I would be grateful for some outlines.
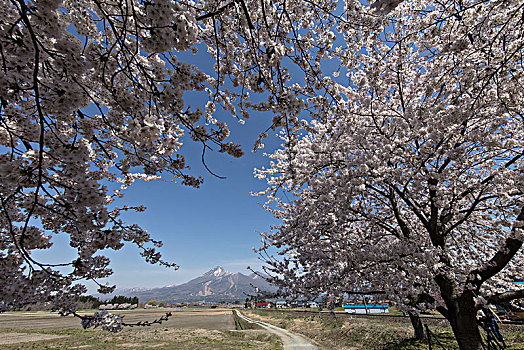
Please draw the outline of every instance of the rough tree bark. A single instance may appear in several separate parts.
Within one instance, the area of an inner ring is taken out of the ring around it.
[[[410,318],[410,320],[414,330],[414,336],[416,340],[422,340],[425,338],[423,325],[419,315],[413,311],[409,311],[408,314]]]
[[[480,332],[478,327],[477,314],[477,309],[473,298],[474,296],[473,291],[465,291],[459,296],[449,295],[443,296],[447,307],[447,313],[445,316],[450,323],[460,349],[463,350],[479,350],[483,349],[482,345]]]

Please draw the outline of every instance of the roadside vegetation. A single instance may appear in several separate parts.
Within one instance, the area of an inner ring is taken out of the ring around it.
[[[247,316],[266,322],[304,336],[322,348],[329,349],[350,349],[411,350],[430,349],[427,340],[413,340],[413,329],[410,323],[399,322],[398,318],[390,319],[378,318],[374,319],[358,317],[350,318],[339,316],[335,319],[324,315],[301,315],[284,311],[280,312],[270,312],[262,310],[250,310],[245,312]],[[432,339],[432,349],[459,349],[450,327],[430,325],[430,331],[437,337]],[[510,350],[524,349],[524,327],[503,325],[501,329]]]
[[[253,323],[247,322],[244,319],[240,318],[233,310],[232,314],[235,322],[235,326],[236,330],[246,330],[261,329],[263,328],[258,325]]]

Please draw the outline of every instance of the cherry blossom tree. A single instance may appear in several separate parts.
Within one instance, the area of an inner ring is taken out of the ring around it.
[[[153,180],[161,176],[197,188],[203,180],[188,174],[182,144],[186,140],[202,143],[203,154],[214,147],[235,157],[243,155],[240,147],[226,140],[229,134],[226,124],[214,118],[218,106],[234,115],[241,123],[253,111],[272,111],[275,116],[267,131],[281,126],[292,127],[298,122],[296,116],[304,105],[289,85],[292,75],[282,63],[284,56],[303,71],[315,66],[317,51],[330,46],[331,33],[316,44],[314,38],[303,41],[296,30],[311,23],[311,11],[316,11],[317,3],[304,5],[236,0],[231,1],[113,0],[2,0],[0,16],[0,56],[2,73],[0,77],[0,191],[1,263],[0,284],[1,310],[7,310],[42,301],[53,301],[54,307],[67,313],[75,309],[74,296],[86,291],[77,281],[88,280],[96,281],[110,275],[109,260],[98,252],[104,249],[119,249],[126,241],[137,245],[148,262],[177,267],[162,260],[156,248],[161,245],[139,226],[126,224],[119,216],[124,210],[144,211],[144,206],[131,207],[114,203],[135,180]],[[78,250],[78,257],[72,261],[53,263],[37,260],[32,251],[50,249],[55,235],[68,235],[71,247]],[[213,74],[206,74],[198,67],[181,59],[179,53],[186,51],[195,54],[206,45],[215,62]],[[187,92],[200,93],[202,105],[187,105]],[[108,292],[113,288],[99,283],[99,292]],[[250,93],[261,94],[268,100],[252,99]],[[298,49],[285,47],[290,39]],[[108,319],[113,316],[100,315],[99,319]],[[255,148],[263,146],[260,139]]]
[[[522,277],[521,186],[523,5],[518,1],[458,1],[380,0],[370,5],[362,1],[315,0],[307,1],[233,0],[229,1],[113,0],[2,0],[0,16],[0,143],[1,262],[0,293],[4,310],[51,298],[57,308],[73,311],[72,296],[86,290],[74,282],[86,279],[97,280],[111,274],[108,258],[96,253],[103,249],[119,249],[125,241],[139,246],[146,261],[168,265],[154,248],[162,243],[153,240],[144,229],[121,221],[121,211],[145,209],[114,205],[114,201],[137,179],[152,180],[162,175],[197,188],[202,180],[188,174],[181,144],[188,139],[202,144],[203,152],[214,147],[235,157],[243,154],[239,146],[227,141],[228,126],[214,117],[218,105],[242,121],[254,111],[271,112],[273,119],[254,147],[259,148],[270,130],[281,129],[285,147],[274,154],[273,166],[258,173],[269,181],[268,196],[278,207],[267,207],[285,223],[266,237],[266,245],[275,247],[290,260],[273,266],[275,272],[297,277],[297,288],[329,285],[342,275],[346,289],[388,289],[403,303],[434,304],[450,322],[462,349],[480,348],[475,312],[481,303],[520,295],[511,282]],[[67,234],[79,258],[60,265],[36,261],[30,252],[51,247],[53,235]],[[197,52],[203,42],[215,61],[213,76],[179,58],[182,51]],[[202,105],[187,105],[187,91],[205,95]],[[120,321],[102,313],[93,323],[120,325]],[[281,191],[291,193],[291,202],[279,200]],[[309,277],[298,283],[309,269]],[[100,284],[101,292],[111,289]]]
[[[136,225],[128,225],[119,217],[123,211],[144,211],[144,207],[115,206],[115,199],[123,197],[123,190],[139,179],[147,181],[162,177],[198,188],[203,179],[188,174],[182,148],[183,140],[202,143],[203,152],[214,147],[235,157],[243,155],[240,146],[226,141],[229,133],[226,123],[212,118],[217,104],[230,109],[232,95],[220,88],[220,82],[197,67],[180,59],[177,53],[185,51],[197,52],[197,46],[209,29],[199,24],[196,17],[207,10],[190,2],[155,1],[71,0],[6,0],[0,2],[0,173],[2,179],[0,183],[0,297],[2,310],[17,308],[30,303],[52,301],[55,308],[67,313],[75,310],[74,297],[86,291],[77,281],[90,280],[99,283],[101,293],[114,289],[97,281],[112,274],[108,258],[96,253],[104,249],[118,250],[127,242],[137,245],[146,261],[176,268],[175,264],[163,261],[157,249],[162,243],[152,239],[147,231]],[[68,235],[70,246],[78,251],[77,259],[56,264],[36,260],[32,251],[51,248],[55,235]],[[202,105],[187,105],[186,92],[200,93],[206,96]],[[97,319],[111,319],[111,315],[102,315]]]
[[[295,61],[303,68],[304,80],[281,85],[293,96],[287,101],[297,101],[298,110],[287,108],[282,115],[303,119],[282,131],[283,147],[271,155],[271,167],[258,170],[258,176],[267,180],[268,208],[283,224],[262,235],[262,251],[276,250],[282,259],[267,258],[267,270],[284,284],[288,293],[306,293],[378,290],[392,295],[396,302],[407,307],[435,307],[450,323],[461,349],[481,349],[481,342],[475,313],[483,305],[524,296],[524,290],[513,282],[523,280],[524,201],[523,194],[523,94],[524,4],[520,1],[406,1],[378,1],[370,6],[356,1],[336,2],[308,2],[300,19],[310,23],[295,31],[295,39],[282,38],[285,53],[300,52],[301,46],[318,42],[315,62],[305,55]],[[282,27],[299,23],[299,17],[287,16],[283,10]]]

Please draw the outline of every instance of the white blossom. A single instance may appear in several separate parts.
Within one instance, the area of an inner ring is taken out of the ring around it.
[[[223,121],[207,124],[202,108],[218,94],[225,101],[233,101],[235,95],[197,67],[178,58],[178,53],[184,51],[197,52],[195,45],[203,40],[205,29],[195,18],[204,11],[193,3],[167,0],[144,1],[140,0],[118,1],[69,0],[9,1],[1,0],[0,5],[0,174],[2,179],[0,183],[0,299],[5,310],[49,299],[65,313],[75,310],[74,297],[86,290],[73,284],[78,281],[102,279],[112,274],[108,259],[97,252],[107,249],[119,250],[126,241],[137,245],[146,261],[177,268],[175,264],[163,261],[157,249],[162,243],[152,240],[148,232],[137,225],[128,225],[119,217],[123,210],[143,211],[144,207],[114,206],[113,200],[124,197],[124,190],[139,179],[149,181],[163,176],[197,188],[203,180],[187,173],[186,161],[182,152],[183,139],[201,143],[205,148],[214,143],[222,151],[240,157],[243,153],[239,146],[227,140],[229,130]],[[38,249],[50,249],[56,234],[65,234],[78,255],[74,260],[55,264],[35,260],[31,252]],[[187,92],[201,92],[202,104],[190,105],[185,101]],[[119,320],[111,316],[100,314],[109,330],[119,330]],[[110,292],[115,288],[98,282],[100,292]],[[234,110],[229,102],[226,110]]]

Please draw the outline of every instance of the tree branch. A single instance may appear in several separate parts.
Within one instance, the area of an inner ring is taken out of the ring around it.
[[[476,270],[472,271],[469,278],[471,282],[479,286],[488,279],[492,277],[502,270],[516,254],[523,244],[523,240],[514,238],[510,235],[506,239],[505,243],[493,257],[483,266]],[[520,212],[515,221],[517,223],[524,221],[524,206]],[[523,229],[514,225],[512,229],[512,234],[517,230],[521,230]],[[481,278],[477,279],[477,274]]]
[[[524,298],[524,289],[520,290],[512,291],[510,291],[505,292],[495,295],[492,296],[487,299],[488,304],[498,304],[511,301],[516,299],[523,298]]]

